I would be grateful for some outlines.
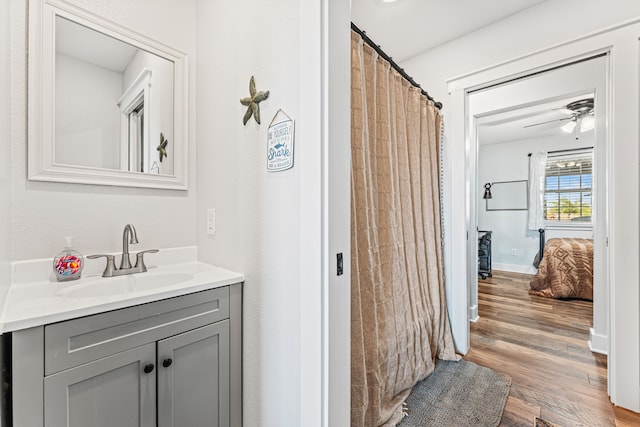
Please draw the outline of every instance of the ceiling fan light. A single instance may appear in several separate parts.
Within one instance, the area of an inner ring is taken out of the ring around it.
[[[593,117],[589,116],[586,116],[581,119],[580,128],[580,132],[586,132],[594,129],[595,121]]]
[[[573,120],[571,120],[561,127],[562,130],[566,133],[572,133],[574,130],[576,126],[576,122]]]

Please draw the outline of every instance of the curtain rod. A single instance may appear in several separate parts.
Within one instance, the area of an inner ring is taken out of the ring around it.
[[[570,149],[556,150],[552,151],[548,151],[547,154],[553,154],[566,152],[579,151],[591,149],[595,148],[593,147],[584,147],[580,148]],[[530,157],[531,157],[532,153],[528,153],[527,156]]]
[[[434,102],[435,107],[441,110],[443,106],[441,102],[438,102],[432,97],[411,77],[406,73],[404,69],[399,66],[395,61],[383,51],[381,47],[371,40],[366,34],[366,32],[357,27],[352,21],[351,24],[351,29],[360,35],[365,42],[371,47],[384,59],[389,62],[392,67],[404,78],[415,87],[421,90],[422,95],[426,96],[429,100]]]

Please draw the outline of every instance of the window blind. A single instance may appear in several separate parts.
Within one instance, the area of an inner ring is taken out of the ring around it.
[[[593,153],[591,151],[551,156],[547,159],[545,179],[545,220],[553,222],[591,222],[592,202],[593,158]]]

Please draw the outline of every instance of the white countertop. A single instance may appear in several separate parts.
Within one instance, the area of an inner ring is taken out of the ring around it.
[[[28,280],[18,277],[14,280],[8,293],[0,322],[0,332],[8,332],[127,307],[242,282],[245,277],[241,274],[196,261],[188,260],[188,256],[174,257],[179,263],[164,265],[154,265],[153,256],[148,256],[148,272],[103,279],[94,266],[89,273],[78,280],[66,282],[57,282],[52,277],[42,276],[43,280]],[[37,271],[43,268],[30,268],[46,261],[50,267],[51,260],[37,260],[31,264],[25,263],[14,270],[23,271]],[[176,254],[173,250],[166,250],[165,254]],[[32,273],[30,279],[40,276]],[[157,261],[167,257],[160,257]]]

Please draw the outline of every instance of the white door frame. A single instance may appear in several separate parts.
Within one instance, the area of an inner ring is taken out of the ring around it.
[[[609,348],[609,393],[614,404],[640,412],[640,275],[637,266],[639,257],[640,227],[638,158],[639,76],[639,51],[640,19],[585,36],[577,39],[466,75],[448,80],[451,103],[447,161],[450,223],[445,237],[449,256],[447,260],[449,305],[455,341],[459,351],[466,353],[469,347],[469,292],[468,257],[457,257],[454,268],[453,254],[467,254],[467,235],[475,235],[475,230],[469,230],[471,187],[475,183],[468,167],[470,161],[475,161],[475,154],[469,154],[475,141],[469,141],[466,98],[468,90],[506,81],[515,77],[594,55],[600,52],[609,52],[611,59],[608,78],[610,115],[607,132],[609,200],[609,311],[610,315]]]
[[[298,142],[307,148],[297,151],[296,169],[300,180],[300,235],[299,240],[301,251],[300,278],[300,361],[300,425],[315,427],[346,426],[350,421],[350,306],[351,302],[350,243],[350,50],[350,2],[346,0],[316,0],[300,2],[300,111],[296,131],[306,139]],[[337,253],[343,255],[343,274],[337,275]]]
[[[574,62],[500,85],[468,94],[466,98],[468,106],[467,134],[469,139],[468,162],[467,170],[470,184],[468,230],[476,230],[478,207],[478,193],[481,189],[481,183],[477,182],[478,156],[477,127],[481,120],[505,109],[547,101],[556,98],[582,95],[594,91],[596,118],[594,151],[593,214],[592,236],[594,240],[593,299],[593,323],[590,332],[589,344],[592,351],[608,354],[608,314],[607,255],[606,238],[608,234],[607,217],[607,144],[607,134],[608,96],[607,73],[610,63],[610,58],[604,54],[594,58],[589,58],[584,61]],[[477,267],[477,243],[470,237],[467,249],[468,257],[469,317],[472,322],[478,318]],[[553,227],[549,227],[547,237],[552,237]],[[567,141],[568,146],[558,147],[565,148],[572,145],[569,135]]]

